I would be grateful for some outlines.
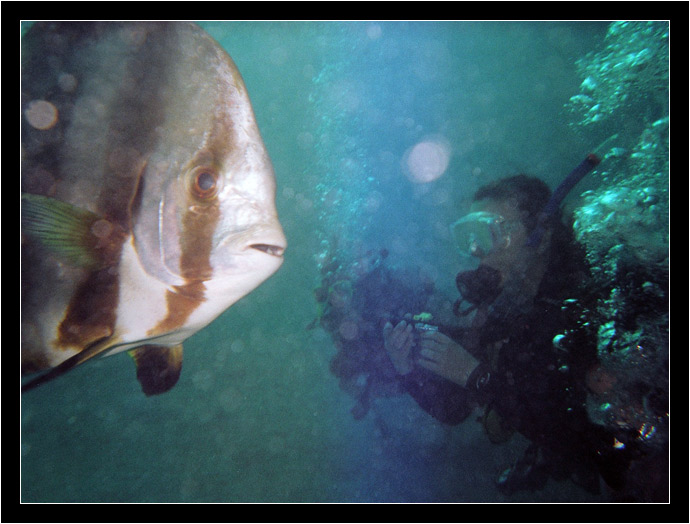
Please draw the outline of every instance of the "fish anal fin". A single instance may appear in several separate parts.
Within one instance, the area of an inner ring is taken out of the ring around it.
[[[171,389],[178,382],[182,366],[183,348],[181,344],[170,347],[151,345],[145,345],[128,352],[135,361],[137,369],[137,377],[144,393],[148,396],[164,393]]]

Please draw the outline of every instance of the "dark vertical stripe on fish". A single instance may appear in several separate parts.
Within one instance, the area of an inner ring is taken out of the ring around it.
[[[145,182],[143,177],[146,160],[142,152],[152,150],[159,138],[158,130],[164,121],[165,108],[162,90],[167,78],[171,60],[166,51],[174,45],[175,32],[170,24],[162,23],[129,24],[119,26],[119,39],[116,50],[126,56],[126,66],[123,78],[118,79],[117,92],[109,109],[109,122],[102,166],[104,174],[97,203],[97,212],[121,231],[131,232],[139,201],[138,197]],[[85,347],[96,339],[112,335],[115,329],[119,296],[119,258],[126,235],[121,235],[115,240],[119,243],[113,246],[107,266],[88,275],[73,295],[59,328],[57,344],[64,349]],[[62,30],[74,29],[74,25],[67,24]]]
[[[119,82],[117,95],[111,111],[107,140],[106,157],[104,161],[106,173],[97,206],[102,212],[127,230],[132,231],[132,205],[140,182],[140,177],[146,163],[145,153],[154,150],[157,142],[161,139],[160,131],[165,121],[167,99],[164,87],[168,85],[175,59],[170,53],[170,49],[176,49],[176,33],[174,23],[129,23],[121,28],[122,44],[126,52],[131,53],[124,72],[124,76]]]
[[[213,269],[210,262],[214,233],[220,218],[220,204],[215,194],[210,198],[206,195],[196,194],[193,190],[194,180],[188,180],[189,191],[187,207],[182,222],[180,245],[180,274],[187,282],[166,293],[167,316],[148,333],[152,335],[177,329],[182,326],[203,301],[206,288],[204,282],[213,276]],[[202,167],[209,167],[219,178],[225,178],[223,162],[228,151],[237,141],[233,119],[229,118],[222,91],[227,86],[219,85],[213,105],[218,109],[213,116],[213,128],[206,138],[205,147],[198,151],[188,166],[187,172],[191,177]],[[232,88],[244,85],[241,81],[234,80]],[[214,45],[210,40],[199,45]]]
[[[194,195],[189,195],[190,201],[182,222],[180,245],[181,250],[180,261],[181,276],[186,279],[186,283],[181,286],[175,286],[175,291],[166,292],[167,315],[149,334],[156,334],[174,330],[184,325],[189,316],[204,300],[205,287],[204,282],[212,277],[213,271],[210,261],[214,232],[220,216],[219,204],[216,198],[208,202],[194,202]]]

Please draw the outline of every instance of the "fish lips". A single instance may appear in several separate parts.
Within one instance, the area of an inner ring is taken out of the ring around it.
[[[287,242],[281,226],[277,223],[271,223],[267,226],[254,228],[255,232],[251,239],[248,240],[246,249],[254,250],[275,258],[282,259],[287,246]]]
[[[249,248],[257,250],[267,254],[271,256],[282,258],[286,247],[280,245],[260,243],[248,245]]]
[[[250,272],[273,272],[279,268],[283,261],[283,256],[287,246],[287,241],[281,228],[271,227],[267,228],[255,226],[251,235],[244,234],[236,236],[231,235],[215,249],[216,256],[212,258],[212,265],[220,271],[233,269],[242,271],[242,267]]]

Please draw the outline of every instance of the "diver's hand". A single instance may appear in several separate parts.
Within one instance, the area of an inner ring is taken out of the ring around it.
[[[412,335],[412,324],[408,324],[403,320],[394,327],[390,322],[386,323],[383,329],[384,346],[395,369],[401,375],[405,375],[411,372],[413,368],[413,364],[410,357],[411,353],[411,349],[414,344],[414,339]]]
[[[480,362],[476,359],[461,346],[440,332],[422,332],[420,344],[421,346],[420,357],[416,362],[421,366],[447,379],[464,387],[470,375]]]

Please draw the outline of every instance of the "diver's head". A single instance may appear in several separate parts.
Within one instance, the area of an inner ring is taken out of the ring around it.
[[[485,200],[509,202],[511,206],[519,211],[523,224],[528,230],[532,230],[536,225],[540,214],[549,200],[551,191],[546,183],[538,178],[524,174],[518,174],[498,181],[480,188],[475,194],[473,201],[477,203]]]
[[[541,212],[548,201],[551,193],[549,187],[540,179],[522,174],[502,179],[479,189],[476,193],[469,213],[458,220],[450,228],[460,254],[480,259],[484,264],[484,260],[507,255],[516,248],[525,244],[529,233],[536,227]]]
[[[475,305],[491,303],[500,295],[511,295],[511,302],[519,293],[530,299],[535,295],[547,264],[550,239],[549,231],[542,236],[540,244],[536,249],[526,245],[530,233],[538,223],[540,214],[550,197],[550,190],[544,182],[536,178],[521,174],[503,179],[479,189],[476,194],[469,213],[453,224],[451,228],[457,247],[461,254],[480,261],[479,269],[461,272],[456,280],[463,299]]]

